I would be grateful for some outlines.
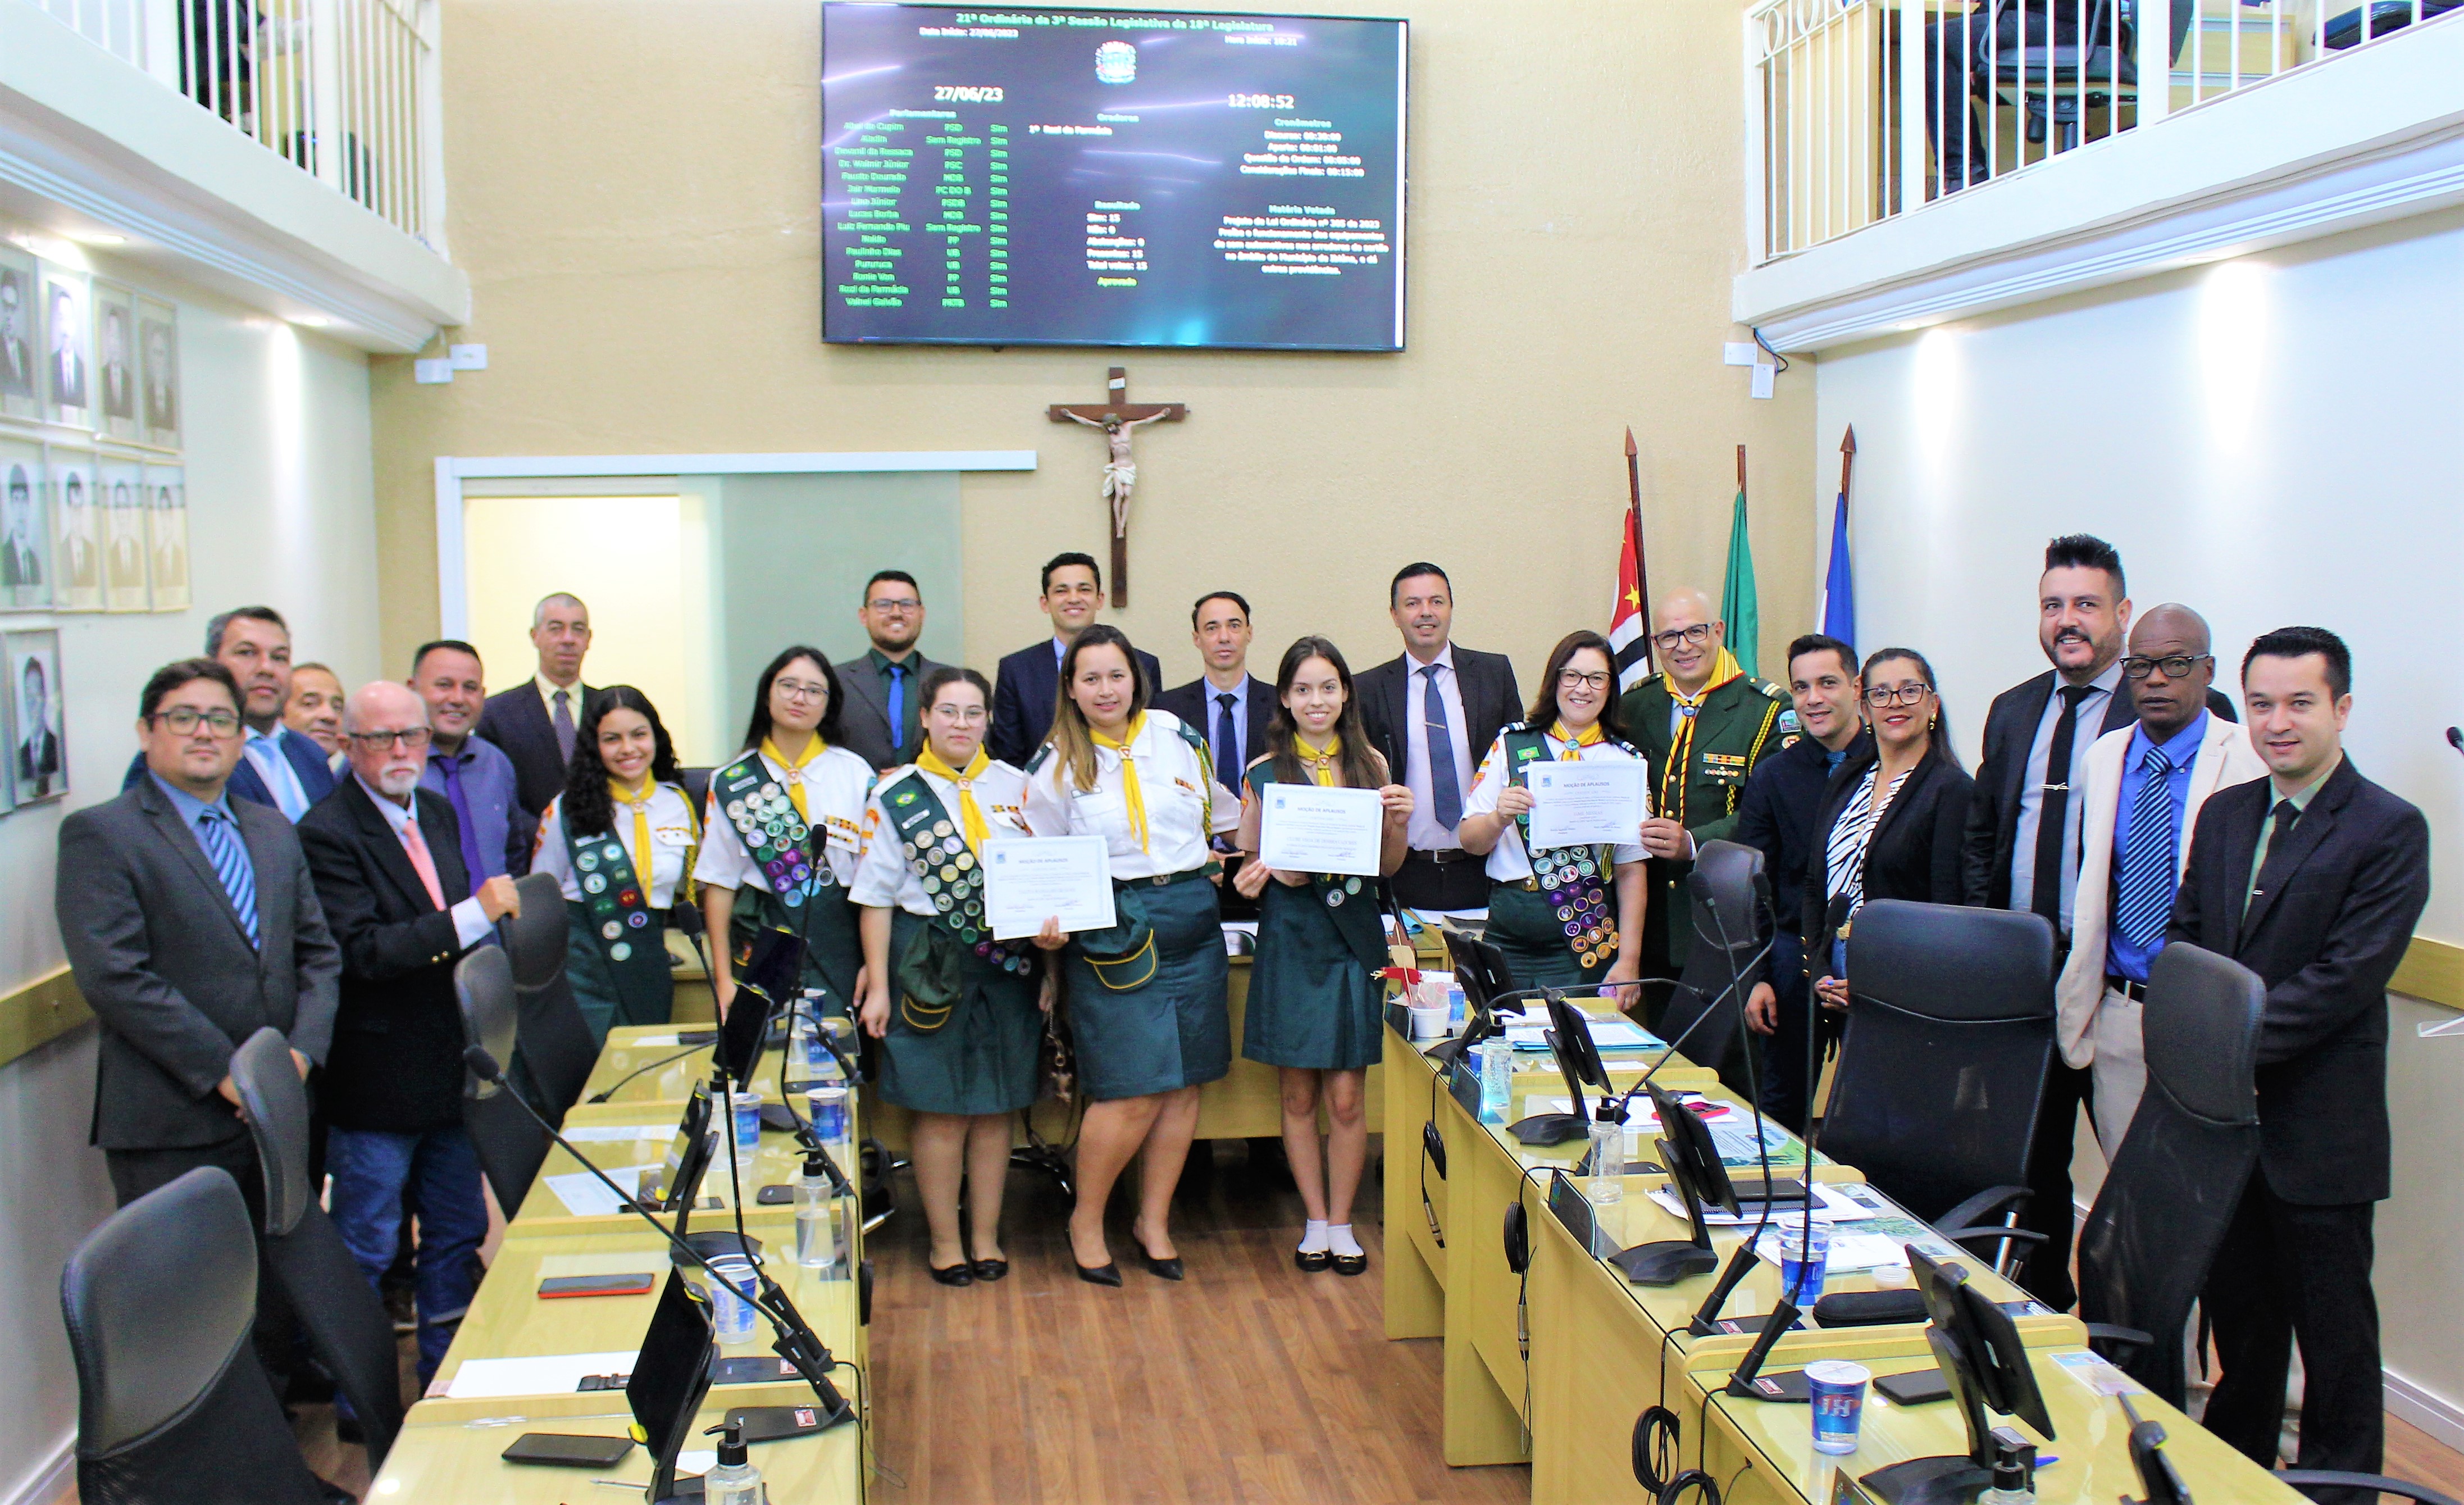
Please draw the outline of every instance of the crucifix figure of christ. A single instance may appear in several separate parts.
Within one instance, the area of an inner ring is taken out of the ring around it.
[[[1188,409],[1182,404],[1133,404],[1127,401],[1125,367],[1108,369],[1108,402],[1097,405],[1050,405],[1046,413],[1051,422],[1069,422],[1101,430],[1107,438],[1108,455],[1100,487],[1111,514],[1112,605],[1119,609],[1128,606],[1126,547],[1130,504],[1137,475],[1132,454],[1132,433],[1136,429],[1160,421],[1177,421],[1187,416]]]

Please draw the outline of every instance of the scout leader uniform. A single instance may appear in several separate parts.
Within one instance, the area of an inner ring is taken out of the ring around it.
[[[1653,808],[1685,827],[1698,844],[1731,837],[1748,776],[1762,757],[1779,750],[1799,733],[1794,709],[1786,690],[1747,675],[1726,647],[1718,653],[1705,690],[1690,697],[1679,692],[1666,673],[1653,675],[1619,699],[1619,721],[1649,764]],[[1691,923],[1678,920],[1687,911],[1674,883],[1691,864],[1652,858],[1642,968],[1645,976],[1677,976],[1686,954]]]
[[[866,846],[851,892],[856,905],[894,910],[890,946],[892,1005],[881,1043],[879,1089],[886,1101],[923,1113],[970,1116],[1008,1113],[1031,1107],[1038,1095],[1038,1059],[1043,1032],[1037,953],[1028,941],[994,941],[984,921],[982,852],[986,838],[1023,835],[1024,774],[979,750],[965,770],[952,769],[928,745],[917,762],[883,772],[866,809]]]
[[[575,832],[560,795],[543,813],[532,872],[555,874],[566,902],[569,933],[565,973],[595,1044],[603,1044],[611,1026],[665,1025],[671,1017],[673,980],[665,940],[668,911],[675,902],[692,902],[691,868],[700,830],[689,798],[678,785],[649,783],[638,796],[610,780],[611,830]]]
[[[1492,884],[1485,937],[1504,953],[1516,987],[1576,986],[1597,983],[1617,960],[1621,942],[1614,869],[1646,860],[1639,843],[1529,851],[1527,814],[1506,825],[1486,859],[1485,871]],[[1546,733],[1519,720],[1504,728],[1484,758],[1463,807],[1465,815],[1495,813],[1502,791],[1509,783],[1528,784],[1527,766],[1534,762],[1641,762],[1641,754],[1631,745],[1609,739],[1596,723],[1575,736],[1558,721]],[[1646,789],[1645,812],[1657,808]]]
[[[1331,1071],[1363,1070],[1381,1055],[1383,985],[1376,973],[1391,963],[1378,908],[1379,879],[1313,874],[1306,886],[1292,886],[1270,877],[1260,894],[1258,941],[1247,995],[1243,1054],[1249,1059],[1280,1067]],[[1338,786],[1339,738],[1319,750],[1296,736],[1294,745],[1307,778],[1323,786]],[[1266,801],[1278,781],[1272,757],[1252,762],[1245,774],[1249,798]]]
[[[1081,1083],[1090,1099],[1105,1100],[1157,1094],[1220,1079],[1229,1071],[1228,964],[1221,929],[1209,835],[1238,828],[1229,795],[1219,805],[1209,755],[1198,735],[1171,714],[1150,708],[1133,720],[1118,742],[1096,733],[1094,787],[1079,790],[1066,764],[1047,743],[1027,769],[1026,822],[1037,836],[1101,834],[1107,841],[1119,923],[1111,931],[1074,937],[1065,954],[1068,1007]]]
[[[794,932],[805,941],[803,987],[822,992],[822,1013],[853,1018],[855,980],[862,964],[860,936],[848,894],[862,851],[863,816],[874,773],[863,758],[844,747],[826,747],[816,735],[793,766],[771,740],[712,774],[705,836],[693,877],[701,884],[737,890],[729,936],[724,940],[740,965],[757,935],[773,928]]]

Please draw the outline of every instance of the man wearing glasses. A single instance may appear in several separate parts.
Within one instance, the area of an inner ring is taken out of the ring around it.
[[[236,1180],[260,1233],[265,1206],[256,1157],[229,1071],[232,1052],[262,1027],[285,1035],[301,1074],[326,1055],[334,1026],[341,961],[297,836],[272,805],[231,798],[229,784],[241,760],[241,693],[232,673],[210,658],[187,658],[156,671],[143,689],[137,726],[143,772],[113,800],[67,814],[59,829],[55,912],[77,986],[100,1022],[91,1140],[102,1149],[116,1196],[121,1206],[200,1166],[220,1166]],[[279,1305],[259,1317],[256,1348],[279,1395],[292,1367],[288,1322]]]
[[[1643,976],[1673,977],[1682,970],[1692,927],[1683,919],[1677,880],[1685,874],[1701,842],[1733,838],[1745,786],[1755,765],[1798,732],[1796,714],[1784,689],[1748,675],[1725,642],[1725,628],[1706,593],[1688,586],[1667,593],[1655,605],[1652,644],[1662,671],[1627,693],[1618,703],[1622,725],[1649,764],[1654,816],[1642,824],[1641,844],[1651,857],[1642,960]]]
[[[857,615],[871,644],[867,653],[835,665],[846,698],[839,723],[840,743],[862,757],[877,773],[913,761],[922,747],[920,688],[923,679],[942,665],[924,656],[918,645],[926,615],[918,586],[908,572],[888,569],[876,572],[867,584]]]

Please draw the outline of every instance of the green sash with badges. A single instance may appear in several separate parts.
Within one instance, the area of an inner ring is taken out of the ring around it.
[[[1608,847],[1532,850],[1529,835],[1529,813],[1513,817],[1533,869],[1535,886],[1545,893],[1567,944],[1584,967],[1615,960],[1618,947],[1616,911],[1611,904],[1608,882],[1614,860]],[[1550,761],[1545,734],[1525,722],[1514,722],[1500,732],[1507,762],[1504,774],[1508,784],[1525,782],[1524,773],[1530,763]],[[1637,756],[1633,749],[1620,742],[1606,742]]]
[[[835,885],[836,879],[811,837],[812,832],[783,787],[770,774],[758,753],[749,753],[712,775],[713,795],[779,901],[791,911],[800,910],[813,896]]]
[[[983,870],[954,817],[922,773],[913,770],[881,789],[879,799],[907,866],[931,898],[935,912],[897,962],[902,1016],[911,1029],[927,1033],[944,1024],[963,993],[964,959],[970,953],[989,964],[1023,977],[1034,970],[1034,961],[1012,943],[993,941],[983,919]]]
[[[617,988],[629,992],[649,985],[653,989],[645,998],[671,997],[671,973],[664,941],[664,925],[657,921],[649,906],[647,884],[640,878],[623,843],[610,832],[584,837],[574,831],[570,818],[563,818],[564,838],[585,911]]]

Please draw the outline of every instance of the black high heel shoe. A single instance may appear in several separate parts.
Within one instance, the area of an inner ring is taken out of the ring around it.
[[[976,1278],[969,1264],[963,1260],[952,1266],[937,1268],[927,1265],[928,1273],[935,1283],[950,1287],[964,1287],[972,1285]]]
[[[1073,1265],[1078,1278],[1085,1282],[1106,1287],[1118,1288],[1124,1283],[1117,1262],[1111,1262],[1100,1267],[1089,1267],[1075,1264],[1073,1255]]]

